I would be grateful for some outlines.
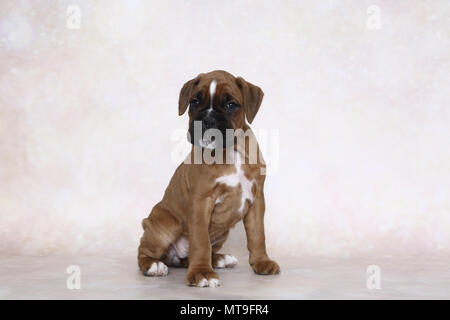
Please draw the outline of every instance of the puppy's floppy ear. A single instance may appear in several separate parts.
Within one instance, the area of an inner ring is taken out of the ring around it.
[[[180,116],[184,114],[188,106],[190,97],[191,97],[192,91],[194,87],[198,84],[200,75],[195,78],[185,83],[182,88],[179,95],[179,114]]]
[[[263,99],[264,94],[261,88],[248,82],[241,77],[237,77],[236,80],[237,84],[241,90],[244,98],[245,110],[246,117],[248,122],[251,123],[259,109]]]

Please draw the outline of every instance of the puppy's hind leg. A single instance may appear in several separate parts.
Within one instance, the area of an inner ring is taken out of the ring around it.
[[[140,245],[138,249],[138,266],[145,276],[165,276],[168,272],[167,266],[160,260],[170,245],[172,243],[181,235],[182,229],[180,224],[176,218],[168,211],[157,204],[153,209],[148,218],[144,219],[142,222],[144,233],[140,241]]]
[[[212,262],[213,268],[232,268],[238,263],[238,259],[234,256],[229,254],[223,254],[213,253],[212,256]]]
[[[227,232],[217,240],[215,242],[213,246],[212,247],[212,264],[213,268],[232,268],[238,263],[238,259],[234,256],[229,254],[222,254],[217,252],[222,248],[222,247],[228,236],[228,232]]]

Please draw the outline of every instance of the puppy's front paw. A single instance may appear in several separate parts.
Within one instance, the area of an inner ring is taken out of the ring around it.
[[[280,268],[276,262],[272,260],[260,260],[251,265],[253,269],[256,274],[267,275],[272,275],[279,274],[281,270],[280,269]]]
[[[186,284],[190,286],[205,287],[216,287],[220,286],[219,276],[210,268],[192,268],[194,269],[189,269],[187,275],[186,280]]]

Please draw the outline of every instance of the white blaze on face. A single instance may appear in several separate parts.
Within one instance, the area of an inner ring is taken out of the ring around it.
[[[215,80],[212,80],[210,84],[209,90],[210,96],[210,106],[208,110],[208,113],[212,111],[213,107],[213,100],[216,89],[217,83]]]
[[[213,103],[214,95],[216,90],[217,84],[216,80],[212,80],[209,87],[210,99],[210,105],[207,111],[207,115],[209,115],[213,109]],[[206,141],[204,137],[202,137],[199,141],[200,146],[204,148],[210,149],[214,149],[215,147],[215,141]]]

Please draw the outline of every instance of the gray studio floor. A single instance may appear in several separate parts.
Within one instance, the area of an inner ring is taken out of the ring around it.
[[[185,269],[171,268],[167,277],[157,278],[144,277],[137,270],[135,257],[61,256],[32,257],[27,256],[0,256],[0,299],[433,299],[450,299],[450,259],[446,257],[415,258],[411,257],[355,258],[336,259],[314,258],[277,258],[283,273],[278,276],[258,276],[253,273],[247,263],[245,256],[239,258],[239,264],[233,269],[219,269],[218,273],[223,284],[218,288],[199,288],[187,287],[184,283]],[[81,289],[68,289],[66,283],[69,276],[66,272],[69,265],[76,265],[80,267]],[[369,265],[378,265],[380,272],[380,289],[368,289],[367,280],[371,275],[366,272]]]

